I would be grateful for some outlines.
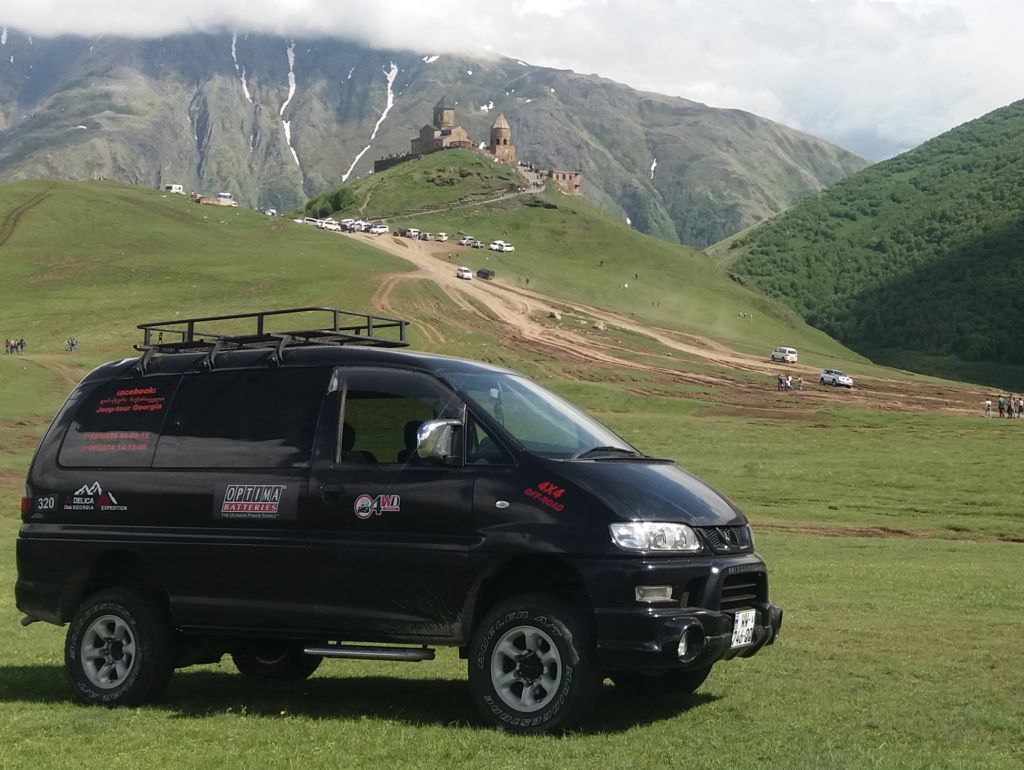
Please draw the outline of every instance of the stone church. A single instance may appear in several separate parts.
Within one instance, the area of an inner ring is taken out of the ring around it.
[[[444,149],[453,148],[476,149],[476,145],[463,127],[455,124],[455,114],[454,107],[448,104],[446,98],[442,98],[433,108],[433,123],[421,127],[418,137],[411,140],[410,155],[421,155]],[[503,114],[499,114],[490,129],[490,143],[483,149],[504,163],[514,165],[516,161],[516,150],[512,140],[510,125]]]

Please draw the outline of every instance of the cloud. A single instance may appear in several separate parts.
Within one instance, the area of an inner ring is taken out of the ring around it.
[[[4,0],[0,24],[37,35],[75,34],[156,37],[191,31],[239,31],[302,37],[339,37],[381,48],[408,49],[424,53],[502,54],[538,64],[598,74],[640,88],[756,112],[876,158],[900,151],[951,127],[1023,96],[1020,70],[1006,66],[1007,53],[1018,49],[1017,31],[1024,26],[1024,5],[1014,0],[644,0],[511,0],[503,5],[490,0],[392,0],[388,3],[334,5],[306,0],[179,0],[173,3],[103,0],[87,3],[46,0]]]

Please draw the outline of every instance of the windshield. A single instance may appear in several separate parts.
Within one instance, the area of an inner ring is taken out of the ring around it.
[[[561,459],[596,456],[599,452],[618,456],[639,454],[635,449],[584,412],[550,391],[524,377],[502,373],[481,372],[475,373],[449,373],[444,376],[459,390],[461,395],[481,412],[488,415],[525,449],[541,456]]]

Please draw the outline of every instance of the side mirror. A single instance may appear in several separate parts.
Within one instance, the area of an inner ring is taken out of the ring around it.
[[[418,429],[416,451],[418,457],[425,460],[432,460],[445,463],[455,456],[455,442],[456,428],[461,428],[463,423],[453,419],[439,419],[424,422]]]

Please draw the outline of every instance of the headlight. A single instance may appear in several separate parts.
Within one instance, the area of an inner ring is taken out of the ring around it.
[[[657,551],[696,552],[701,550],[701,543],[693,529],[685,524],[649,522],[622,522],[610,524],[609,528],[613,542],[622,549],[633,551]]]

